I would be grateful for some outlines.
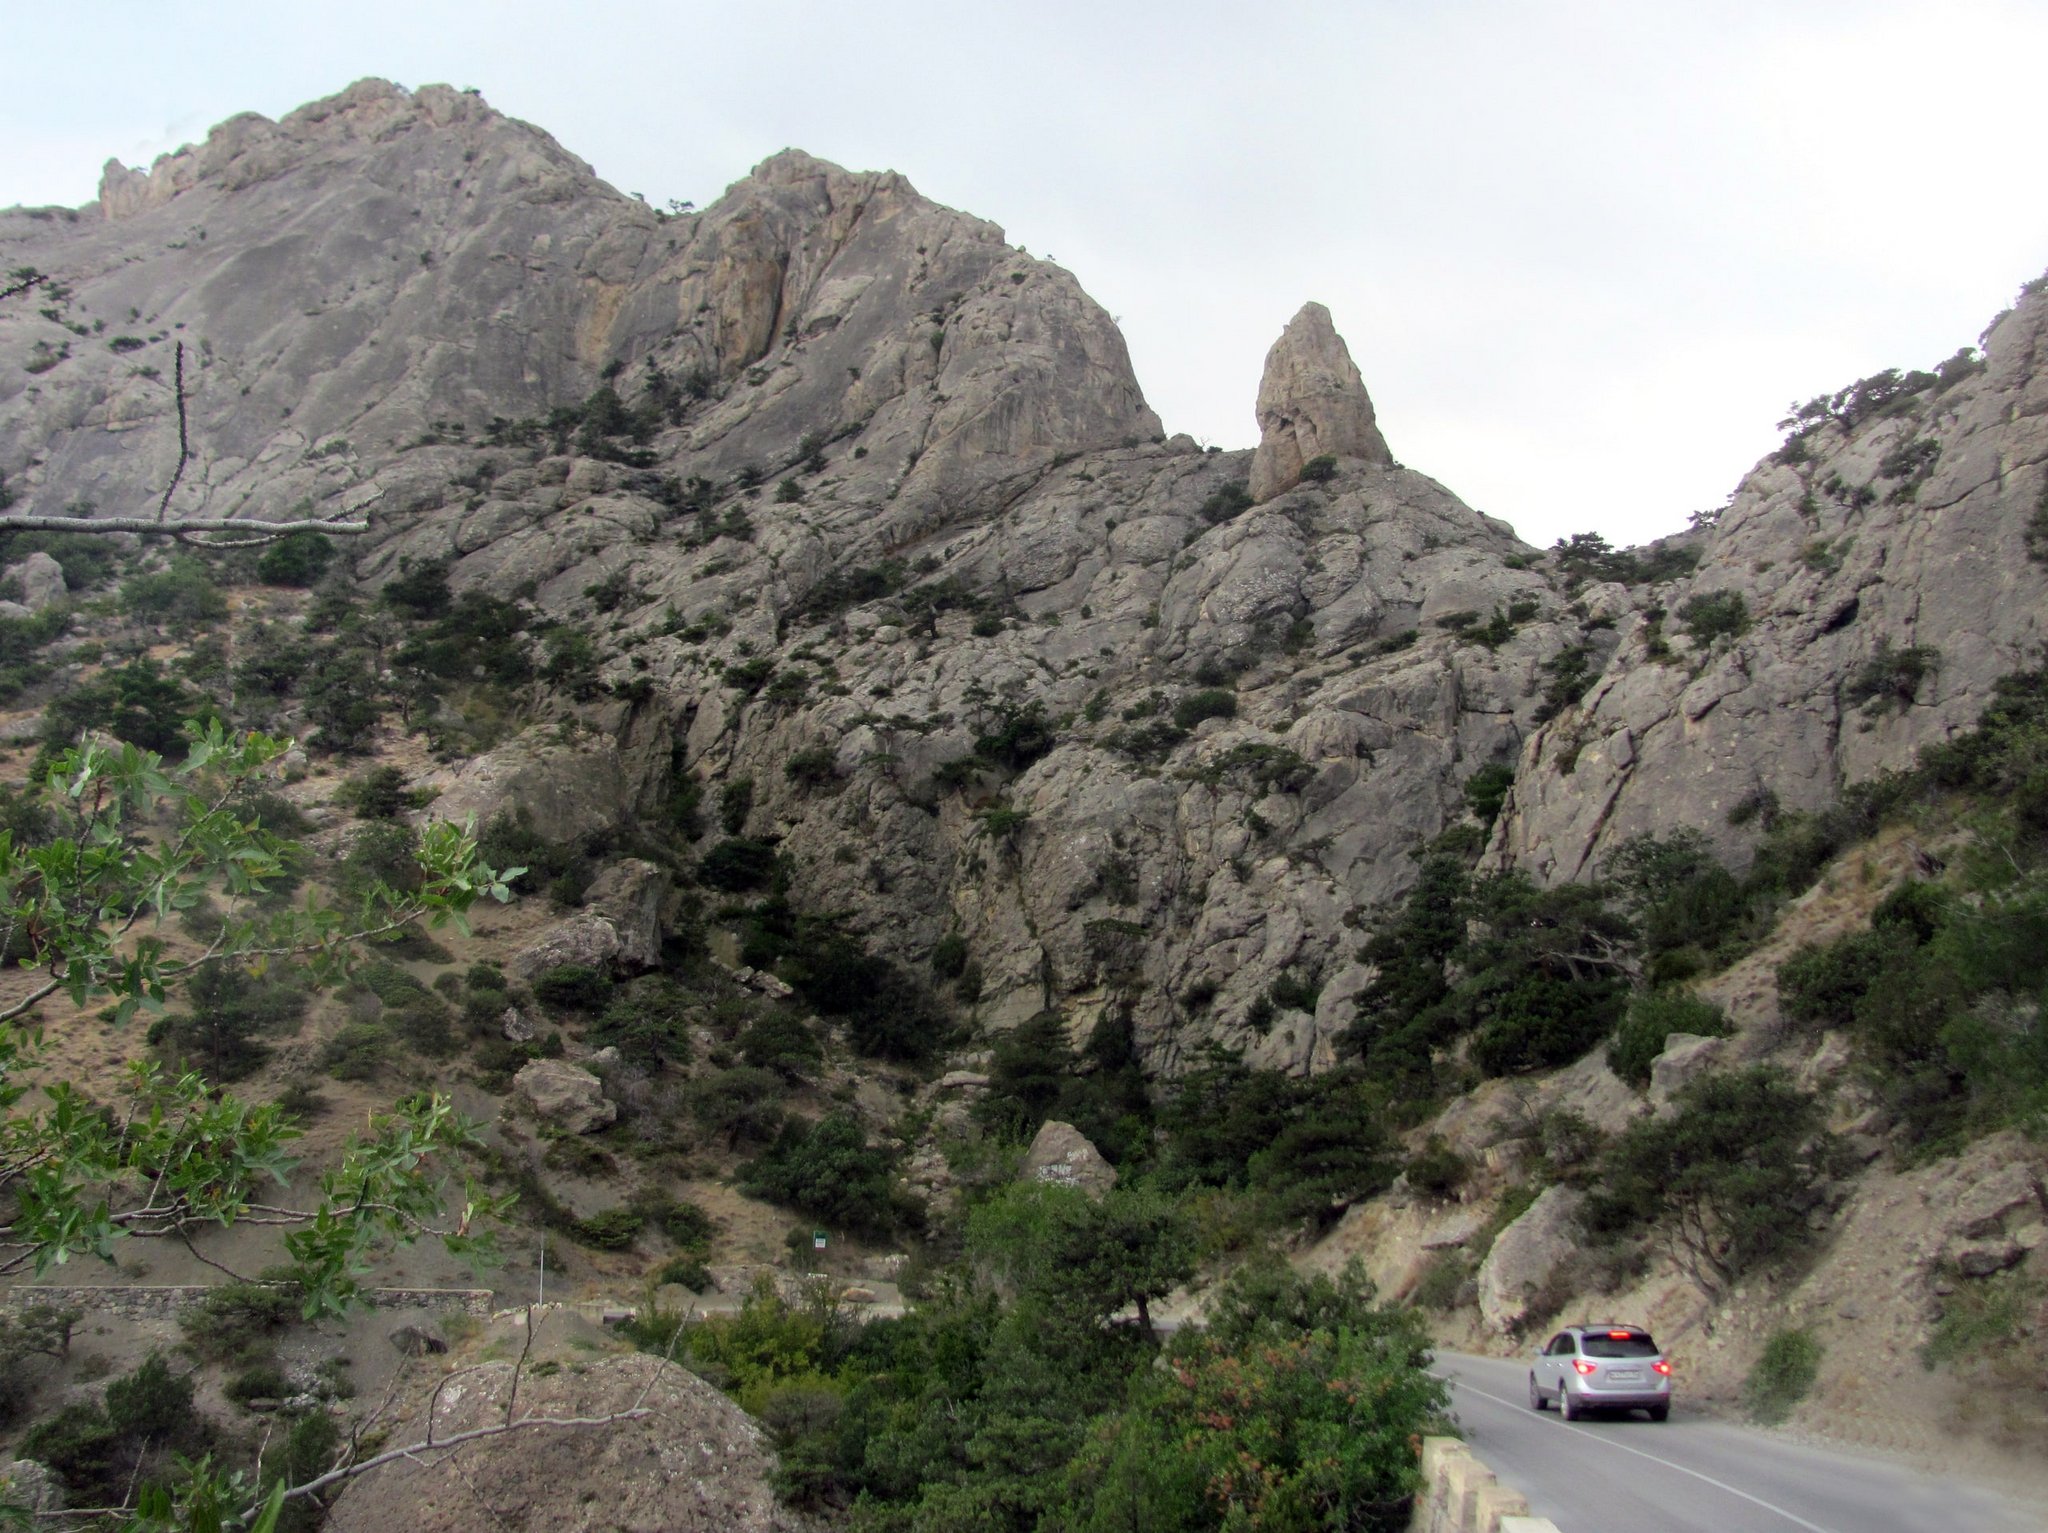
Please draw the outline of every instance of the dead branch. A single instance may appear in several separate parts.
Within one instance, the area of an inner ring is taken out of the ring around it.
[[[69,517],[0,515],[0,531],[21,530],[73,532],[101,534],[118,532],[173,535],[178,537],[197,532],[244,532],[256,535],[253,541],[268,541],[296,531],[317,531],[347,535],[367,533],[369,522],[310,519],[271,522],[255,518],[182,518],[166,522],[140,517]],[[238,546],[231,544],[208,544],[212,547]]]
[[[574,1427],[607,1426],[621,1421],[642,1419],[655,1413],[652,1408],[640,1406],[602,1416],[565,1418],[533,1417],[472,1430],[440,1439],[431,1445],[432,1450],[451,1449],[467,1442],[501,1435],[531,1427]],[[356,1464],[332,1471],[286,1491],[287,1499],[304,1496],[392,1461],[430,1451],[428,1443],[420,1442],[384,1452]]]

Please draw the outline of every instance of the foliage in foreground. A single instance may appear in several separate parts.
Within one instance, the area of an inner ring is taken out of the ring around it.
[[[1273,1256],[1251,1263],[1225,1285],[1208,1330],[1183,1332],[1162,1350],[1136,1321],[1118,1318],[1133,1287],[1155,1294],[1176,1265],[1170,1203],[1151,1194],[1095,1212],[1022,1188],[1007,1211],[982,1221],[969,1249],[973,1263],[1008,1275],[1000,1291],[959,1270],[931,1300],[902,1318],[854,1326],[836,1311],[826,1290],[792,1303],[762,1284],[737,1315],[696,1320],[651,1314],[628,1327],[643,1349],[673,1352],[761,1418],[778,1442],[782,1493],[813,1512],[838,1512],[849,1527],[907,1533],[1155,1528],[1201,1533],[1251,1527],[1386,1529],[1403,1527],[1417,1478],[1419,1435],[1444,1428],[1446,1388],[1427,1373],[1427,1339],[1411,1311],[1378,1306],[1360,1271],[1307,1280]],[[1039,1228],[1095,1219],[1135,1231],[1120,1271],[1069,1271],[1028,1243]]]
[[[264,1187],[284,1184],[297,1129],[276,1105],[254,1106],[210,1087],[201,1076],[132,1061],[117,1104],[101,1104],[68,1080],[43,1083],[41,1105],[30,1108],[26,1076],[40,1058],[41,1029],[27,1016],[38,1002],[61,993],[78,1007],[111,998],[116,1026],[142,1008],[161,1010],[172,984],[217,982],[221,965],[298,959],[323,982],[345,974],[354,940],[415,925],[459,922],[478,897],[507,898],[504,880],[479,861],[473,839],[452,824],[430,828],[416,855],[417,886],[403,892],[375,880],[354,909],[278,906],[267,898],[284,871],[288,844],[245,807],[288,742],[251,735],[232,740],[214,723],[188,725],[185,762],[169,768],[158,753],[94,742],[63,752],[49,769],[44,794],[51,819],[31,846],[0,829],[0,941],[33,978],[27,994],[0,1015],[0,1266],[0,1274],[48,1269],[85,1255],[112,1263],[123,1238],[173,1238],[256,1214],[289,1227],[286,1242],[309,1315],[336,1312],[354,1295],[372,1243],[442,1232],[457,1251],[479,1249],[477,1222],[502,1205],[470,1186],[459,1224],[440,1230],[443,1195],[432,1166],[474,1138],[474,1128],[441,1098],[411,1098],[371,1125],[323,1178],[318,1206],[297,1212],[265,1201]],[[230,902],[208,955],[174,958],[156,925],[218,895]]]

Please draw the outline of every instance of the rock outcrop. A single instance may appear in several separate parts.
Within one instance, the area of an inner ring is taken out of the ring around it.
[[[604,1096],[601,1080],[588,1071],[556,1059],[531,1060],[519,1070],[513,1081],[514,1093],[541,1119],[568,1134],[587,1134],[611,1124],[617,1116],[617,1106]]]
[[[1544,1190],[1532,1205],[1498,1234],[1477,1275],[1477,1301],[1482,1320],[1498,1334],[1509,1336],[1540,1302],[1557,1269],[1571,1257],[1579,1245],[1577,1218],[1585,1196],[1573,1188],[1557,1184]]]
[[[501,1533],[507,1525],[592,1532],[622,1528],[672,1529],[680,1533],[795,1533],[807,1524],[777,1504],[768,1479],[775,1461],[763,1433],[738,1405],[692,1373],[648,1355],[585,1358],[551,1373],[528,1372],[517,1384],[518,1418],[590,1419],[645,1408],[646,1415],[589,1427],[544,1427],[471,1441],[443,1455],[396,1461],[360,1476],[338,1499],[326,1525],[336,1533]],[[497,1361],[461,1370],[440,1387],[433,1401],[432,1433],[441,1438],[503,1421],[512,1390],[514,1365]]]
[[[1089,1140],[1070,1124],[1049,1120],[1041,1126],[1020,1165],[1016,1179],[1025,1182],[1042,1182],[1078,1189],[1092,1197],[1100,1197],[1115,1185],[1119,1175]]]
[[[1304,466],[1320,457],[1358,460],[1385,466],[1394,461],[1376,424],[1375,411],[1360,374],[1326,307],[1313,301],[1303,306],[1267,353],[1255,411],[1262,436],[1250,470],[1249,493],[1257,504],[1299,484]]]
[[[642,859],[624,858],[604,869],[585,892],[583,909],[546,929],[511,957],[506,969],[517,978],[529,979],[559,966],[578,966],[602,973],[643,971],[658,964],[661,954],[662,913],[670,887],[667,872]]]
[[[64,278],[61,323],[17,304],[0,314],[0,466],[30,512],[151,504],[177,458],[170,350],[186,342],[194,451],[173,510],[362,514],[373,530],[349,550],[368,589],[420,562],[589,637],[588,663],[547,696],[545,723],[433,776],[430,815],[484,823],[523,810],[535,834],[616,854],[647,824],[696,826],[695,856],[728,834],[777,849],[794,909],[838,913],[848,934],[911,967],[957,934],[980,981],[972,1021],[996,1031],[1056,1008],[1079,1040],[1113,1018],[1150,1072],[1168,1076],[1212,1042],[1293,1072],[1328,1068],[1371,970],[1356,957],[1363,913],[1410,886],[1415,846],[1468,817],[1462,783],[1490,763],[1517,770],[1489,858],[1551,882],[1591,877],[1626,836],[1697,825],[1733,864],[1749,856],[1767,804],[1812,809],[1971,720],[1998,674],[2030,662],[2048,586],[2026,543],[2043,476],[2048,296],[2033,293],[1989,332],[1986,368],[1959,365],[1866,409],[1850,404],[1752,473],[1685,561],[1575,575],[1388,454],[1360,375],[1320,305],[1297,314],[1267,360],[1258,452],[1207,452],[1162,432],[1111,322],[1066,272],[1007,244],[999,227],[927,202],[898,174],[849,172],[791,151],[764,161],[704,211],[665,216],[607,186],[552,140],[465,92],[364,82],[275,122],[241,116],[143,174],[110,167],[100,209],[74,218],[0,212],[5,258]],[[632,969],[656,949],[644,928],[593,908],[537,944],[522,973],[567,961]],[[1635,1099],[1594,1065],[1575,1111],[1618,1125]],[[85,346],[71,326],[135,311],[134,334]],[[546,422],[630,411],[638,438]],[[736,831],[694,809],[747,782]],[[1023,815],[998,846],[984,831],[996,805]],[[1684,615],[1717,597],[1722,638]]]
[[[1511,802],[1494,845],[1500,859],[1556,881],[1592,877],[1608,851],[1630,836],[1691,826],[1705,831],[1724,860],[1743,866],[1764,826],[1758,805],[1813,811],[1832,805],[1845,787],[1911,763],[1920,748],[1974,723],[1998,677],[2037,662],[2048,613],[2048,567],[2034,556],[2033,518],[2048,482],[2048,291],[2037,284],[1987,331],[1981,365],[1962,357],[1917,380],[1866,380],[1861,407],[1852,392],[1797,441],[1752,469],[1707,531],[1697,571],[1616,612],[1613,647],[1583,701],[1525,739]],[[1718,598],[1730,632],[1706,641],[1689,632],[1688,603]]]

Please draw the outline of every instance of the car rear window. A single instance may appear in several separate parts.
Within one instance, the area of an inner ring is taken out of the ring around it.
[[[1584,1354],[1589,1357],[1606,1359],[1645,1358],[1658,1355],[1658,1347],[1649,1335],[1640,1335],[1621,1337],[1602,1334],[1583,1336],[1582,1341]]]

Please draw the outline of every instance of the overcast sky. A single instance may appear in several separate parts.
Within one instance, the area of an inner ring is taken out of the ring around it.
[[[2048,260],[2040,117],[2048,0],[1580,0],[1364,0],[968,3],[640,0],[68,1],[9,28],[8,90],[0,98],[0,205],[87,202],[107,156],[142,164],[242,109],[276,116],[365,75],[479,88],[497,108],[543,126],[621,190],[707,203],[758,159],[791,145],[857,169],[896,168],[928,196],[1002,223],[1012,241],[1067,265],[1123,325],[1143,387],[1170,429],[1233,448],[1256,441],[1253,405],[1264,350],[1304,299],[1327,303],[1363,372],[1395,454],[1540,543],[1586,528],[1632,543],[1678,529],[1774,444],[1783,406],[1887,366],[1927,366],[1967,343]]]

